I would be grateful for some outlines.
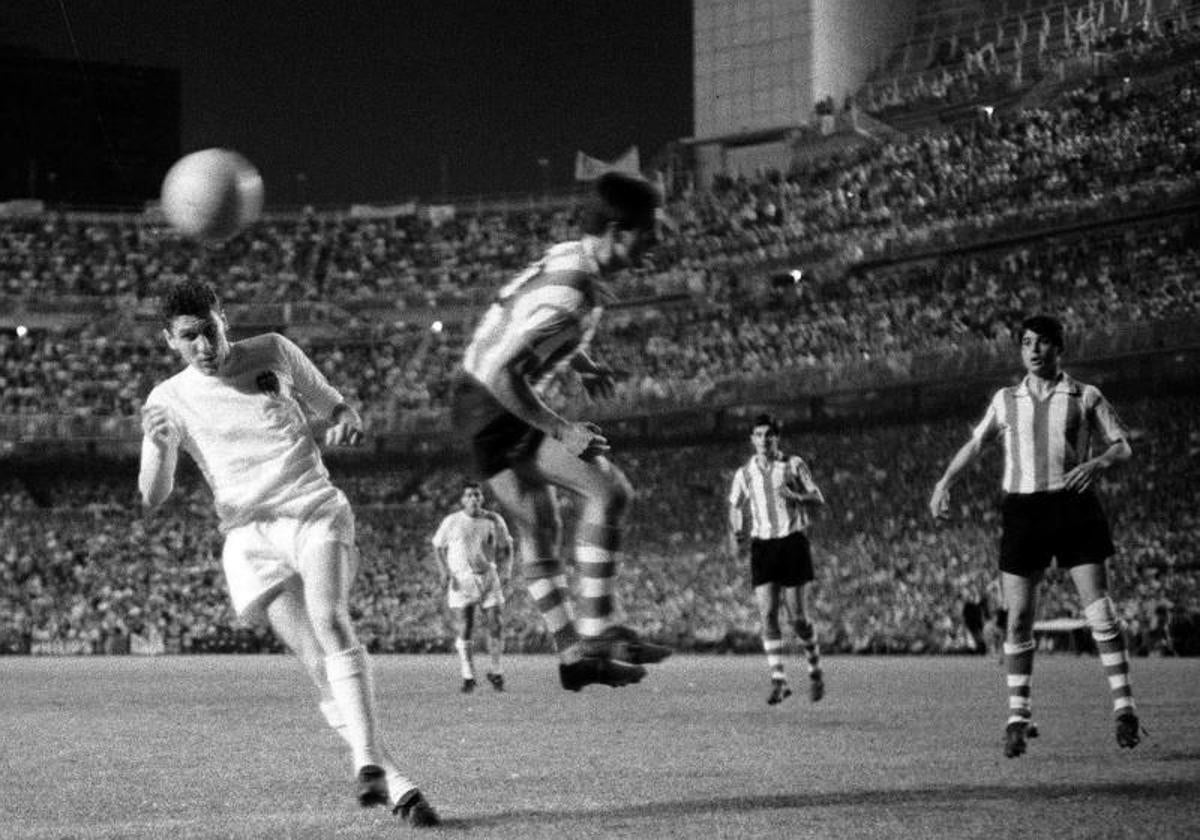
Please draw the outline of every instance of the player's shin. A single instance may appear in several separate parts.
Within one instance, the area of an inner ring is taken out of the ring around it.
[[[621,537],[621,530],[614,526],[580,521],[577,527],[576,557],[579,579],[579,609],[578,628],[586,651],[599,654],[607,652],[607,643],[601,639],[612,624],[617,566]]]
[[[369,658],[363,646],[356,647],[327,656],[325,664],[330,686],[330,690],[345,723],[347,740],[350,744],[356,769],[368,765],[378,765],[381,759],[376,746],[376,726]]]
[[[1030,639],[1022,642],[1005,642],[1004,647],[1009,705],[1009,722],[1023,722],[1028,723],[1031,718],[1031,682],[1035,645],[1034,639]]]
[[[556,650],[565,662],[579,657],[578,647],[579,637],[576,631],[567,579],[560,562],[554,559],[542,559],[524,563],[524,574],[528,591],[541,615],[552,638]]]
[[[1109,684],[1115,713],[1120,715],[1124,710],[1134,710],[1134,701],[1129,676],[1129,659],[1124,634],[1112,600],[1106,596],[1086,606],[1084,612],[1089,625]]]

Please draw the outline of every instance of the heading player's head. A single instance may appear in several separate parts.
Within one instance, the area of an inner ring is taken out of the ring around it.
[[[764,413],[759,415],[755,418],[750,438],[755,450],[756,454],[768,456],[777,454],[779,450],[780,430],[780,424],[773,416]]]
[[[162,312],[166,325],[164,336],[169,346],[178,353],[186,364],[207,375],[216,375],[227,357],[230,349],[227,333],[227,325],[215,292],[209,284],[200,280],[189,279],[172,286],[162,298]]]
[[[483,508],[484,498],[481,485],[475,482],[468,482],[464,484],[461,496],[461,503],[463,508],[466,513],[472,516],[478,515]]]
[[[1052,379],[1058,376],[1061,355],[1064,349],[1064,331],[1062,323],[1056,318],[1046,315],[1037,315],[1026,318],[1021,324],[1020,345],[1022,361],[1028,373],[1043,378]]]
[[[582,231],[586,234],[604,239],[606,243],[599,258],[602,270],[610,271],[636,264],[661,238],[662,228],[670,224],[662,212],[663,198],[659,188],[643,177],[610,171],[597,179],[593,196],[584,209],[581,224]]]

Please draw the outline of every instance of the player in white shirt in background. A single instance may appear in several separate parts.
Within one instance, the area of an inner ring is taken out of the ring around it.
[[[332,484],[309,422],[323,423],[327,445],[357,445],[363,440],[362,420],[296,345],[279,334],[263,334],[231,344],[218,298],[209,284],[189,279],[168,290],[163,301],[166,342],[187,366],[154,388],[145,402],[139,485],[145,508],[156,509],[172,494],[179,450],[191,455],[211,489],[224,540],[222,563],[234,609],[246,620],[265,618],[279,638],[296,654],[320,692],[319,706],[328,723],[351,747],[360,805],[388,805],[410,825],[438,825],[439,819],[418,788],[401,773],[377,735],[371,663],[350,622],[348,597],[358,563],[354,515],[344,494]]]
[[[431,540],[443,582],[447,587],[447,602],[454,616],[456,627],[455,647],[460,663],[463,693],[471,693],[476,686],[472,647],[476,606],[483,613],[490,664],[485,677],[496,691],[504,691],[502,660],[504,642],[501,613],[505,603],[504,586],[511,576],[513,541],[506,524],[500,515],[485,508],[483,492],[479,483],[467,482],[461,495],[462,508],[443,519]]]

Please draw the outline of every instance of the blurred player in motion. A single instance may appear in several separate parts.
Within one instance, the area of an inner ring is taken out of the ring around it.
[[[347,600],[358,562],[354,515],[344,494],[331,483],[308,419],[326,424],[325,441],[331,445],[357,445],[363,438],[361,419],[298,347],[279,334],[264,334],[231,344],[218,298],[209,284],[187,280],[168,290],[163,302],[166,341],[186,365],[183,370],[153,388],[144,405],[139,487],[146,508],[158,508],[173,491],[179,449],[186,451],[198,465],[212,491],[224,541],[222,563],[234,608],[243,619],[265,618],[281,640],[296,654],[319,690],[319,707],[330,726],[350,745],[360,801],[363,806],[388,805],[407,822],[418,827],[438,824],[438,817],[415,784],[403,776],[377,736],[371,664],[351,625]]]
[[[1134,748],[1142,737],[1129,678],[1129,659],[1120,620],[1107,591],[1105,560],[1114,553],[1109,526],[1092,486],[1105,470],[1132,457],[1127,434],[1111,405],[1097,388],[1073,379],[1059,368],[1065,340],[1059,320],[1043,315],[1028,318],[1021,324],[1020,353],[1027,374],[1018,385],[999,389],[968,441],[955,454],[934,489],[928,505],[935,518],[950,516],[950,489],[955,479],[978,455],[987,441],[1000,437],[1004,445],[1002,524],[1000,567],[1007,625],[1004,645],[1009,701],[1004,750],[1007,757],[1021,756],[1032,733],[1031,682],[1035,644],[1033,636],[1037,585],[1052,561],[1070,571],[1109,682],[1116,719],[1116,740],[1121,747]]]
[[[472,646],[476,607],[483,613],[490,664],[486,677],[495,691],[503,691],[505,685],[502,667],[503,635],[501,612],[505,602],[503,586],[511,577],[513,542],[506,524],[500,515],[485,508],[482,488],[478,483],[470,482],[464,486],[461,496],[461,509],[445,517],[431,539],[443,581],[447,588],[447,600],[456,624],[455,646],[460,662],[463,693],[471,693],[476,686]]]
[[[477,327],[463,358],[463,369],[454,387],[454,424],[470,441],[475,465],[515,529],[526,585],[552,636],[560,658],[560,683],[573,692],[593,683],[621,686],[640,681],[646,673],[643,664],[661,661],[670,650],[641,640],[631,629],[614,624],[615,586],[623,523],[634,492],[624,474],[607,458],[609,444],[596,424],[565,419],[547,405],[538,389],[562,365],[571,365],[592,395],[612,392],[612,374],[586,354],[606,297],[604,276],[637,264],[658,239],[662,198],[656,187],[642,178],[608,172],[597,181],[595,194],[584,210],[581,239],[553,245],[544,256],[503,287]],[[578,595],[573,599],[559,552],[561,522],[554,488],[576,492],[582,500],[576,532]]]
[[[756,417],[750,438],[755,454],[735,472],[728,497],[731,556],[737,558],[748,535],[750,548],[751,582],[761,621],[763,646],[771,676],[771,689],[766,703],[776,705],[792,694],[786,675],[783,654],[784,645],[779,618],[781,604],[787,604],[794,630],[803,647],[808,667],[810,699],[815,703],[824,697],[825,686],[815,628],[809,619],[810,584],[814,578],[811,550],[806,533],[812,508],[826,503],[805,462],[798,456],[785,456],[780,449],[780,424],[768,414]],[[749,509],[749,528],[745,513]]]

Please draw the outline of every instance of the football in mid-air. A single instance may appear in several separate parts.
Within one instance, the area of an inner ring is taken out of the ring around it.
[[[178,160],[167,172],[161,189],[161,208],[169,224],[184,236],[205,242],[219,242],[230,238],[259,217],[263,207],[264,189],[262,177],[254,165],[242,155],[229,149],[210,148],[191,153]]]

